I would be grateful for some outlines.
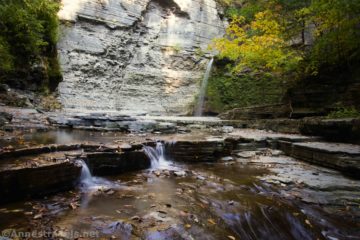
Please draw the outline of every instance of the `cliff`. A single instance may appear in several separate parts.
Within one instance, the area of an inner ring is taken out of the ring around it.
[[[206,51],[208,45],[213,38],[221,36],[224,32],[224,24],[220,16],[219,8],[214,0],[66,0],[62,0],[63,8],[59,13],[60,19],[65,20],[62,25],[60,42],[58,48],[64,80],[59,85],[60,98],[65,109],[105,111],[145,112],[151,114],[161,114],[178,115],[187,113],[199,90],[201,80],[210,57]]]

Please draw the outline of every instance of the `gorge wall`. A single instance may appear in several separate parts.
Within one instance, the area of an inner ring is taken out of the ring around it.
[[[59,16],[63,21],[58,49],[64,79],[59,86],[60,99],[65,109],[100,111],[119,111],[140,113],[176,115],[188,113],[191,106],[199,90],[201,79],[204,75],[206,66],[211,57],[210,53],[206,53],[207,46],[214,37],[222,36],[225,31],[219,8],[214,0],[62,0],[63,6]]]

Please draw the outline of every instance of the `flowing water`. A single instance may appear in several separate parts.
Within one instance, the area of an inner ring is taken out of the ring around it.
[[[203,112],[205,98],[208,81],[210,76],[213,63],[214,59],[212,58],[209,62],[207,66],[204,78],[202,82],[200,91],[197,105],[195,109],[195,116],[202,116]]]
[[[155,147],[146,146],[145,151],[152,162],[152,168],[147,170],[132,172],[104,178],[93,176],[85,161],[78,162],[83,166],[78,189],[53,195],[46,198],[8,204],[0,207],[0,232],[6,229],[15,229],[19,231],[41,231],[50,229],[52,239],[73,239],[70,234],[79,233],[87,240],[86,234],[95,233],[95,239],[208,239],[320,239],[360,239],[360,216],[359,212],[360,198],[359,181],[347,178],[334,171],[318,167],[283,156],[270,157],[267,150],[257,150],[264,153],[252,159],[230,162],[202,163],[184,164],[171,162],[171,157],[166,151],[167,143],[158,141]],[[110,141],[110,135],[97,136]]]
[[[165,147],[163,143],[161,142],[157,142],[155,148],[150,146],[144,146],[144,150],[147,155],[150,159],[151,161],[151,165],[152,169],[164,169],[169,168],[170,164],[168,160],[166,160],[165,151]]]
[[[117,186],[118,185],[113,182],[105,179],[106,178],[96,177],[92,176],[91,172],[87,164],[83,160],[79,160],[79,162],[82,167],[79,184],[82,191],[86,192],[94,190],[98,190],[104,188],[116,188]]]

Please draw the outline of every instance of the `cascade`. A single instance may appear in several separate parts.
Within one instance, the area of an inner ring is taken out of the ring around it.
[[[212,58],[209,62],[207,66],[203,81],[202,82],[197,105],[195,109],[195,111],[194,115],[197,116],[202,116],[206,92],[207,87],[209,78],[210,76],[213,63],[214,59]]]
[[[116,184],[103,178],[97,177],[92,176],[92,175],[88,166],[84,160],[79,160],[79,162],[82,167],[80,178],[80,185],[82,190],[85,191],[94,189],[107,188],[112,188],[116,187]]]
[[[157,169],[163,169],[169,167],[169,161],[166,160],[165,153],[165,145],[161,142],[157,142],[155,147],[148,146],[144,146],[144,150],[148,157],[150,158],[151,162],[151,167]]]

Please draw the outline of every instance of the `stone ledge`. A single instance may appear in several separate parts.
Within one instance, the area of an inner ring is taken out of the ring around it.
[[[167,152],[171,157],[174,161],[193,162],[213,162],[219,160],[220,157],[227,156],[231,155],[231,152],[233,148],[232,142],[228,141],[193,141],[195,142],[187,141],[180,141],[172,144],[167,145],[166,148]]]
[[[93,175],[103,176],[108,175],[113,175],[123,173],[128,171],[132,171],[145,169],[151,167],[151,162],[147,155],[142,151],[135,151],[131,152],[115,153],[108,152],[110,153],[98,152],[86,154],[84,158],[85,161],[88,165]]]
[[[294,158],[316,164],[322,166],[338,170],[344,174],[356,178],[360,178],[360,147],[358,146],[346,144],[342,144],[320,143],[316,142],[310,143],[293,143],[285,141],[278,141],[278,149],[282,150],[285,154]],[[350,149],[351,145],[357,148],[355,149]]]
[[[50,165],[42,166],[34,168],[26,168],[1,171],[0,174],[0,202],[3,203],[29,197],[37,197],[73,188],[77,180],[80,176],[81,170],[81,166],[70,162],[63,162]]]

